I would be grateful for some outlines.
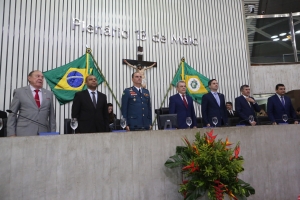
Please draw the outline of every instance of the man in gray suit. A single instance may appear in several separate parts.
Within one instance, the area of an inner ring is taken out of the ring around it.
[[[29,73],[28,77],[29,85],[21,88],[15,89],[13,95],[13,99],[11,103],[10,110],[13,112],[9,114],[7,122],[7,136],[29,136],[36,135],[40,132],[56,132],[56,122],[53,103],[53,93],[50,91],[42,88],[43,84],[44,77],[41,71],[36,70]],[[19,112],[19,116],[16,115],[17,112]],[[32,122],[34,121],[39,123]]]

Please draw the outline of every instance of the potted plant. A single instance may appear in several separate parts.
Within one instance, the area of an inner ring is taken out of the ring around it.
[[[230,148],[231,144],[227,137],[225,143],[220,139],[216,141],[216,135],[213,135],[213,130],[201,136],[200,132],[196,133],[194,142],[190,143],[186,137],[182,138],[186,146],[176,146],[176,154],[172,156],[165,162],[165,166],[169,168],[181,167],[184,178],[179,190],[179,192],[183,195],[185,200],[193,200],[203,196],[203,195],[207,193],[209,200],[222,200],[224,197],[224,193],[228,195],[230,199],[241,200],[255,193],[255,190],[247,183],[238,178],[238,174],[244,170],[242,166],[244,160],[242,156],[239,156],[240,148],[239,141],[234,148]]]

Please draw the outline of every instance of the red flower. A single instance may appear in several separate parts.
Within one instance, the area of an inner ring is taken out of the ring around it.
[[[189,148],[191,148],[191,145],[186,136],[182,138],[182,139]]]
[[[199,172],[199,168],[197,165],[196,167],[194,161],[192,161],[191,164],[186,166],[182,168],[182,170],[186,170],[190,169],[190,172],[194,172],[198,170]]]
[[[228,138],[227,136],[225,144],[226,146],[230,146],[232,143],[229,142]]]
[[[197,145],[193,145],[192,147],[194,151],[198,156],[199,154],[199,152],[196,146]]]
[[[240,152],[240,146],[237,146],[234,151],[235,157],[237,159]]]
[[[213,132],[213,128],[211,131],[206,133],[208,137],[207,139],[206,137],[208,144],[209,142],[209,144],[214,142],[214,141],[217,136],[216,134],[214,137]]]

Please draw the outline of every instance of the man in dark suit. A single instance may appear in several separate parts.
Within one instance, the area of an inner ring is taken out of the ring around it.
[[[78,121],[78,127],[75,132],[82,133],[110,132],[108,120],[108,115],[107,98],[105,94],[101,93],[96,90],[98,85],[97,79],[94,75],[90,75],[86,77],[86,85],[88,89],[76,93],[73,101],[72,110],[72,118],[76,118]]]
[[[183,129],[190,127],[186,124],[186,117],[190,117],[192,121],[191,127],[197,128],[197,121],[194,109],[193,101],[191,97],[187,95],[186,94],[186,85],[185,81],[182,80],[177,82],[176,88],[178,92],[178,93],[174,95],[169,98],[169,113],[172,114],[177,114],[177,122],[178,128]]]
[[[298,124],[296,113],[292,105],[291,100],[289,97],[285,96],[285,86],[282,84],[277,84],[275,90],[276,88],[276,94],[268,98],[267,109],[268,116],[271,122],[275,125],[279,123],[283,123],[284,122],[282,118],[283,115],[286,114],[288,118],[290,123]]]
[[[238,114],[240,118],[240,124],[251,125],[253,126],[256,125],[257,121],[256,116],[256,112],[260,112],[261,109],[260,108],[253,97],[250,97],[250,87],[247,85],[242,85],[240,88],[242,95],[236,98],[235,99],[235,109]],[[249,116],[253,116],[253,120],[254,119],[251,123],[249,120]]]
[[[219,120],[215,126],[219,127],[223,125],[227,125],[228,121],[227,112],[225,105],[225,98],[223,94],[217,92],[218,88],[218,83],[216,79],[211,79],[208,83],[208,85],[211,91],[203,96],[202,99],[201,109],[202,113],[203,125],[209,127],[213,126],[212,118],[215,117]]]
[[[238,116],[237,112],[233,110],[233,106],[232,102],[226,102],[226,104],[227,114],[228,118],[238,117]]]
[[[150,95],[149,91],[145,88],[142,87],[142,75],[138,72],[136,72],[132,74],[132,78],[133,86],[129,88],[127,88],[123,91],[122,100],[122,105],[121,109],[123,117],[124,118],[126,119],[127,123],[126,130],[129,131],[148,130],[152,129],[152,117],[151,104]]]

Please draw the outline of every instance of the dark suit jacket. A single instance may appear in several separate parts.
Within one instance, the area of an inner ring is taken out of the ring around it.
[[[5,121],[7,117],[7,113],[3,111],[0,111],[0,118],[2,118],[3,127],[2,128],[0,131],[0,137],[6,137],[6,129],[5,131],[6,127],[6,121]]]
[[[7,113],[3,111],[0,111],[0,118],[7,118]]]
[[[88,90],[84,90],[76,93],[73,101],[72,110],[72,118],[77,118],[78,122],[78,127],[75,132],[84,133],[108,132],[109,132],[108,113],[107,100],[106,95],[97,91],[98,95],[97,104],[96,109],[94,106]]]
[[[175,94],[169,98],[169,113],[172,114],[177,114],[177,118],[178,128],[183,129],[188,128],[188,126],[186,123],[186,118],[191,116],[192,122],[191,128],[195,126],[197,126],[197,121],[194,109],[193,101],[191,97],[187,95],[186,94],[186,99],[188,103],[188,108],[186,108],[182,99],[180,95],[179,94]]]
[[[236,111],[232,110],[233,112],[233,116],[227,109],[227,114],[228,118],[238,117],[238,115]]]
[[[133,86],[134,87],[127,88],[123,91],[122,98],[122,105],[121,109],[123,117],[124,118],[125,118],[129,127],[131,131],[135,130],[139,130],[143,129],[148,130],[152,124],[152,118],[151,101],[150,94],[148,90],[144,88],[142,88],[142,94]]]
[[[210,126],[214,126],[213,122],[212,124],[212,119],[213,117],[217,117],[218,118],[218,122],[216,126],[220,127],[223,123],[225,126],[228,122],[227,111],[225,104],[225,98],[223,94],[219,93],[218,93],[220,101],[220,107],[218,104],[215,98],[211,92],[210,92],[202,96],[202,102],[201,106],[202,116],[203,126],[207,126],[207,124],[210,124]]]
[[[257,122],[256,115],[255,111],[256,112],[260,112],[261,109],[260,108],[257,103],[253,104],[254,103],[250,103],[250,105],[243,95],[239,96],[240,97],[235,98],[235,109],[238,114],[240,118],[240,124],[244,124],[249,125],[249,116],[251,115],[253,116],[255,121]],[[250,97],[253,99],[255,98]]]
[[[292,105],[290,98],[286,96],[284,96],[285,105],[283,106],[278,96],[276,94],[268,98],[267,107],[267,111],[270,121],[278,123],[283,123],[282,116],[283,114],[287,114],[287,115],[290,120],[288,121],[291,121],[292,118],[296,120],[297,118],[296,113]]]

